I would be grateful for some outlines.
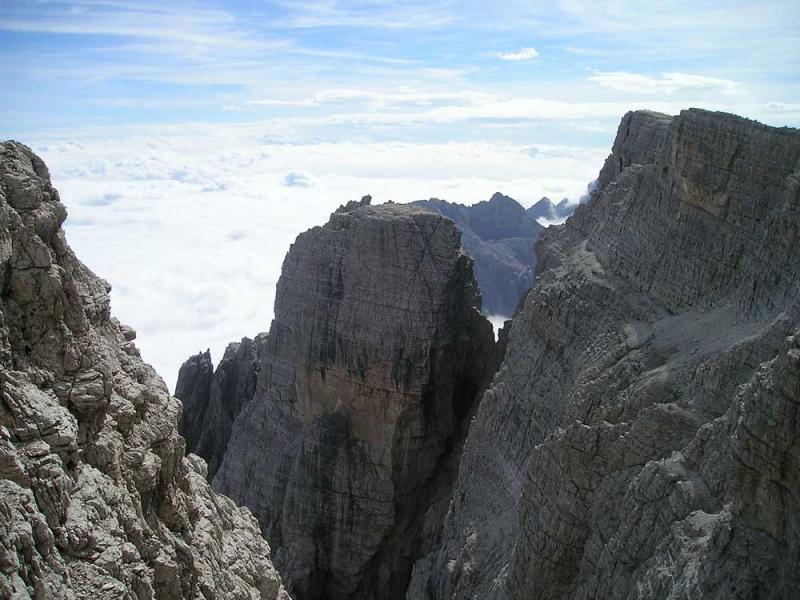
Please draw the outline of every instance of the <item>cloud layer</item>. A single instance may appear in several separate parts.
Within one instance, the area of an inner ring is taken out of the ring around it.
[[[284,255],[299,232],[324,223],[339,204],[371,192],[377,203],[389,200],[404,202],[435,196],[466,203],[482,200],[499,190],[529,205],[543,195],[578,198],[595,174],[608,149],[537,144],[535,153],[530,145],[478,142],[431,144],[407,142],[270,143],[259,126],[185,126],[166,128],[138,128],[120,136],[95,134],[61,140],[34,140],[34,148],[46,161],[69,212],[66,227],[69,242],[83,261],[112,284],[112,313],[138,330],[140,350],[172,387],[180,363],[191,354],[209,347],[218,361],[227,343],[268,329],[272,314],[275,289]]]

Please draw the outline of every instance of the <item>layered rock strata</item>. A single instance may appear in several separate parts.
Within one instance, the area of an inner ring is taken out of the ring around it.
[[[0,596],[6,598],[94,598],[98,599],[245,598],[268,600],[288,598],[270,561],[270,550],[250,512],[212,492],[206,480],[206,464],[195,456],[184,457],[184,442],[177,432],[181,404],[169,395],[161,379],[141,359],[134,344],[135,332],[109,316],[109,285],[89,271],[72,253],[61,229],[66,213],[43,162],[22,144],[7,142],[0,144],[0,484]]]
[[[476,278],[480,287],[485,315],[512,316],[521,297],[531,286],[536,262],[533,246],[543,227],[517,201],[497,192],[490,200],[467,206],[433,198],[429,200],[415,202],[414,204],[437,212],[452,220],[462,233],[462,243],[466,251],[474,260]]]
[[[295,598],[404,598],[413,560],[429,551],[446,509],[468,415],[474,410],[476,398],[497,365],[491,325],[480,314],[480,295],[473,277],[472,260],[461,250],[460,235],[451,220],[418,207],[389,204],[371,207],[368,198],[341,207],[324,227],[315,228],[299,236],[286,257],[277,290],[275,316],[268,335],[259,336],[257,352],[229,349],[210,385],[203,383],[204,357],[194,357],[184,365],[181,382],[188,411],[196,400],[219,414],[233,408],[238,411],[222,462],[213,480],[214,488],[249,507],[261,522],[287,586]],[[224,386],[226,364],[237,373],[235,390]]]
[[[789,598],[800,588],[800,412],[800,237],[800,131],[772,128],[730,115],[688,109],[675,118],[646,111],[626,114],[589,204],[579,207],[565,225],[544,231],[536,247],[539,260],[535,282],[513,322],[504,363],[482,401],[466,441],[457,482],[438,548],[416,564],[407,598]]]

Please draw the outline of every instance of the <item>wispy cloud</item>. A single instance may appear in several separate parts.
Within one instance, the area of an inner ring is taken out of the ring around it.
[[[502,60],[507,61],[527,61],[538,57],[539,55],[538,51],[532,47],[523,47],[518,50],[511,52],[494,52],[493,55]]]
[[[6,11],[0,19],[0,30],[23,32],[85,35],[172,41],[199,47],[256,48],[260,41],[244,35],[241,30],[232,27],[235,20],[231,14],[225,11],[149,2],[85,2],[70,0],[56,3],[44,3],[41,11]]]
[[[276,26],[283,28],[314,29],[327,28],[360,28],[377,30],[394,29],[429,30],[451,25],[460,20],[463,14],[456,2],[442,2],[432,3],[421,0],[407,0],[400,2],[349,0],[293,0],[289,2],[276,2],[285,9],[285,15],[276,22]]]
[[[622,71],[607,72],[599,71],[588,77],[588,80],[599,84],[604,87],[623,92],[647,94],[673,94],[680,91],[713,90],[727,95],[742,93],[742,86],[739,82],[727,79],[682,73],[664,73],[659,76],[650,76]]]

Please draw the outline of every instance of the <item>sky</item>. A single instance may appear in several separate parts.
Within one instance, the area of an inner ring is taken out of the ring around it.
[[[24,141],[45,159],[69,213],[65,226],[70,244],[89,267],[112,284],[112,312],[138,331],[141,352],[172,388],[182,360],[207,347],[218,361],[227,343],[268,329],[282,260],[297,233],[324,222],[337,205],[369,193],[379,202],[438,197],[471,205],[499,190],[529,206],[544,195],[577,201],[602,166],[623,113],[643,107],[673,114],[691,106],[732,112],[776,126],[800,126],[800,3],[794,1],[752,2],[630,2],[622,0],[526,2],[339,0],[266,1],[0,0],[0,138]]]

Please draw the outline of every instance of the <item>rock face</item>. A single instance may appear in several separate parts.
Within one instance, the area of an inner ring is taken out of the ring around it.
[[[512,324],[505,361],[482,400],[465,445],[457,481],[438,547],[416,564],[407,599],[454,598],[789,598],[800,586],[800,131],[768,127],[730,115],[689,109],[674,118],[644,111],[626,114],[591,199],[562,226],[548,229],[537,244],[538,263],[536,281]]]
[[[183,415],[180,432],[186,439],[188,452],[194,453],[205,459],[208,465],[208,479],[213,479],[224,457],[233,424],[241,409],[254,395],[257,375],[260,365],[260,350],[265,347],[265,333],[252,340],[244,337],[241,342],[229,344],[218,367],[214,370],[209,351],[193,356],[181,366],[176,385],[175,396],[183,402]]]
[[[288,598],[270,561],[270,550],[250,512],[213,493],[206,481],[206,464],[195,456],[184,457],[184,441],[176,432],[181,408],[154,371],[142,361],[134,344],[135,333],[109,316],[109,286],[89,271],[72,253],[61,229],[66,213],[43,162],[22,144],[7,142],[0,144],[0,460],[0,596],[7,598],[237,598],[267,599]]]
[[[437,212],[453,220],[462,233],[462,242],[465,249],[474,260],[476,277],[482,294],[484,312],[488,315],[512,316],[520,299],[532,284],[535,261],[533,246],[543,228],[534,217],[528,215],[523,207],[510,197],[495,193],[490,200],[467,206],[437,199],[415,202],[414,204]]]
[[[468,420],[480,392],[497,366],[491,325],[480,314],[480,296],[473,277],[472,261],[461,249],[459,232],[449,219],[417,207],[389,204],[372,208],[367,199],[341,207],[324,227],[317,227],[299,236],[287,255],[277,290],[274,319],[268,335],[260,335],[253,347],[230,348],[209,385],[204,375],[205,356],[191,358],[182,369],[180,389],[187,407],[203,404],[223,422],[238,410],[223,459],[213,481],[214,488],[252,509],[274,549],[274,558],[292,595],[300,600],[352,598],[377,599],[404,598],[413,560],[429,551],[447,505]],[[217,426],[207,422],[195,446],[214,465],[220,437],[204,446],[204,435]]]

